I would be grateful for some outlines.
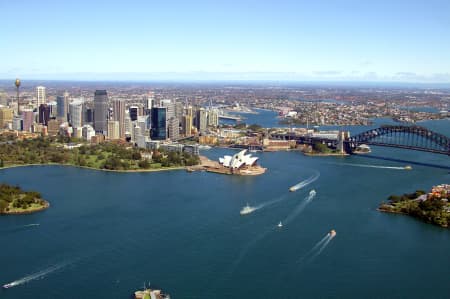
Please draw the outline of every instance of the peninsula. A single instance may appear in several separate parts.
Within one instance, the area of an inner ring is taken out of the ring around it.
[[[152,150],[133,147],[126,143],[114,142],[106,142],[95,144],[91,144],[74,139],[65,142],[60,138],[39,137],[33,139],[15,140],[3,142],[3,146],[0,147],[0,168],[3,168],[32,165],[50,165],[55,164],[109,171],[138,172],[178,169],[199,164],[199,160],[198,156],[186,151],[174,151],[166,150],[161,148]]]
[[[27,214],[40,211],[45,209],[49,207],[49,203],[41,198],[41,194],[37,192],[33,191],[23,191],[20,187],[16,186],[12,186],[5,184],[0,184],[0,214]]]
[[[449,202],[450,196],[450,185],[446,184],[434,186],[427,194],[425,191],[419,190],[409,194],[403,194],[402,196],[392,195],[388,198],[389,202],[387,203],[382,203],[378,209],[379,211],[392,213],[405,214],[418,218],[426,222],[448,228],[450,223],[450,206]]]

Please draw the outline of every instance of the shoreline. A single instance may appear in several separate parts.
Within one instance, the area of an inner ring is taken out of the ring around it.
[[[118,170],[102,169],[85,166],[74,165],[72,164],[50,163],[46,163],[44,164],[32,164],[14,165],[10,165],[0,168],[0,170],[14,168],[22,167],[39,166],[57,166],[72,167],[93,170],[102,171],[106,172],[127,173],[133,173],[154,172],[166,171],[175,170],[182,170],[187,168],[187,166],[177,166],[164,168],[150,169],[144,169],[122,170]]]
[[[0,216],[3,215],[23,215],[30,214],[46,210],[47,209],[50,207],[50,203],[48,201],[44,200],[44,205],[38,208],[30,209],[32,210],[15,211],[9,212],[11,211],[5,212],[0,212]]]
[[[336,156],[340,157],[349,156],[349,154],[345,153],[308,153],[304,152],[302,153],[306,156],[312,156],[310,157],[316,156],[320,157],[331,156]]]

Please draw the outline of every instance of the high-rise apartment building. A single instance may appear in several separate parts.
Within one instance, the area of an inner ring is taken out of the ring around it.
[[[102,134],[107,135],[108,105],[108,98],[106,90],[97,90],[95,91],[94,100],[94,127],[95,131]]]
[[[36,107],[40,107],[41,104],[46,104],[46,88],[43,86],[37,86],[36,89]]]

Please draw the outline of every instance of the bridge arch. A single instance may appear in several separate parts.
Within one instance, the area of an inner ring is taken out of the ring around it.
[[[450,155],[450,138],[444,135],[432,131],[426,128],[419,126],[384,125],[383,126],[360,133],[345,140],[345,148],[347,152],[352,153],[359,145],[364,144],[382,146],[401,148]]]

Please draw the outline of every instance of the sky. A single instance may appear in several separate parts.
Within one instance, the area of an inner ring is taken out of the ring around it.
[[[129,0],[125,1],[81,0],[72,1],[30,0],[12,1],[0,0],[0,79],[20,78],[24,79],[85,80],[271,80],[316,81],[352,81],[446,83],[450,82],[450,0],[379,0],[375,1],[351,0],[258,0],[201,1],[197,0]]]

